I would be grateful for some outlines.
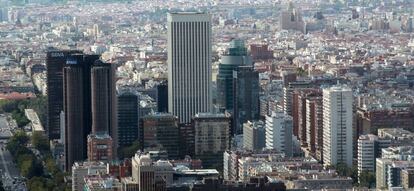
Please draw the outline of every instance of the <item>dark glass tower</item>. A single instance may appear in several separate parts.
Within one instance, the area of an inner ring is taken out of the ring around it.
[[[63,110],[65,119],[64,130],[65,166],[66,170],[70,171],[72,164],[76,161],[81,161],[85,159],[87,155],[87,143],[86,145],[87,136],[91,130],[91,102],[90,69],[93,62],[99,59],[99,55],[85,55],[77,53],[76,54],[72,54],[67,58],[65,67],[63,69]]]
[[[130,146],[134,141],[138,139],[138,96],[132,92],[127,91],[123,92],[120,92],[118,96],[118,135],[119,147]]]
[[[80,53],[79,51],[67,50],[58,50],[51,47],[47,52],[46,62],[47,70],[47,86],[48,106],[47,129],[49,139],[59,139],[60,135],[60,114],[63,109],[63,69],[66,64],[66,61],[69,55],[75,53]]]
[[[91,101],[92,123],[92,134],[97,135],[104,135],[106,134],[111,136],[113,141],[113,153],[117,153],[118,142],[117,117],[117,100],[116,96],[115,77],[115,69],[114,65],[108,63],[104,63],[100,61],[96,61],[93,65],[91,69],[90,75],[91,79]]]
[[[240,40],[231,40],[230,46],[226,55],[222,56],[220,65],[219,66],[219,71],[217,75],[217,104],[220,110],[233,110],[233,98],[234,100],[233,91],[233,71],[239,66],[248,65],[252,65],[252,61],[251,57],[247,54],[247,50],[244,45],[244,42]]]
[[[167,82],[161,82],[157,87],[157,102],[158,112],[168,112],[168,86]]]
[[[259,82],[259,73],[254,70],[253,66],[239,66],[236,71],[233,72],[233,80],[234,100],[233,104],[234,106],[233,110],[234,122],[232,133],[238,134],[242,134],[242,125],[249,120],[258,120],[260,116],[259,103],[259,93],[260,89]]]
[[[115,88],[114,71],[111,64],[104,63],[97,61],[91,69],[91,79],[92,113],[92,133],[106,133],[111,131],[111,127],[113,127],[114,119],[113,114],[115,110]]]

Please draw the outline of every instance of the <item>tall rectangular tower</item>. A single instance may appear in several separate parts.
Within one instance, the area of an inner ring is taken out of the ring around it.
[[[233,114],[234,118],[232,132],[234,134],[243,134],[243,124],[249,120],[257,120],[260,118],[259,103],[259,93],[260,89],[259,78],[259,72],[255,71],[253,66],[246,65],[237,67],[233,72],[233,93],[234,97],[233,102]]]
[[[75,53],[80,53],[80,51],[72,50],[59,50],[54,48],[50,48],[47,52],[46,62],[47,70],[47,85],[48,107],[47,126],[47,131],[49,139],[59,139],[60,135],[60,114],[63,109],[63,69],[66,64],[66,61],[69,55]]]
[[[192,118],[196,113],[203,112],[210,112],[212,107],[212,87],[211,83],[212,79],[211,56],[211,17],[208,13],[186,12],[180,12],[178,13],[169,13],[167,18],[168,22],[168,108],[169,112],[179,117],[180,123],[190,123]]]
[[[346,164],[348,167],[352,167],[353,146],[352,142],[353,138],[352,131],[353,110],[352,112],[353,97],[351,89],[338,86],[328,88],[323,90],[323,160],[325,165],[336,165],[340,163]]]

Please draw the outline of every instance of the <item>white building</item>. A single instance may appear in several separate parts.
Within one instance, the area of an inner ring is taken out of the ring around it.
[[[326,166],[331,165],[336,165],[339,163],[343,163],[350,167],[352,166],[353,146],[352,141],[353,137],[352,133],[353,113],[352,109],[353,97],[351,89],[338,86],[329,88],[323,90],[323,160]]]
[[[265,126],[264,122],[259,120],[260,121],[247,121],[247,122],[243,124],[243,148],[244,148],[251,151],[260,150],[264,148],[265,146]]]
[[[211,41],[211,15],[206,13],[184,12],[178,13],[169,13],[167,18],[168,22],[168,96],[169,112],[179,117],[181,123],[187,123],[191,122],[191,118],[197,113],[202,112],[210,112],[212,108],[212,78],[211,55],[212,48]]]
[[[89,175],[106,174],[107,172],[107,166],[105,163],[101,162],[75,162],[72,167],[72,191],[82,191],[84,187],[85,183],[84,181],[84,177]]]
[[[280,152],[284,152],[287,157],[291,157],[293,154],[293,145],[292,141],[293,131],[293,124],[292,117],[288,115],[281,112],[273,112],[271,116],[267,115],[266,118],[266,148],[271,149],[275,149]]]
[[[374,172],[375,172],[375,159],[381,156],[381,150],[382,148],[386,148],[391,144],[391,140],[389,139],[381,139],[375,135],[369,134],[367,135],[361,135],[358,140],[358,155],[357,159],[358,163],[358,176],[360,176],[363,171]]]

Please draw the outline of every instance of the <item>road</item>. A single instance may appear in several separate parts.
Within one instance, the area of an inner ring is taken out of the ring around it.
[[[2,115],[0,115],[0,139],[2,139],[0,143],[0,165],[1,177],[4,187],[6,187],[6,190],[10,190],[23,191],[27,189],[22,185],[17,186],[13,186],[13,182],[15,182],[14,177],[20,177],[20,174],[17,168],[13,162],[13,159],[10,152],[6,149],[6,143],[7,139],[4,139],[7,137],[12,135],[12,134],[7,121],[6,116]]]
[[[10,130],[6,116],[2,115],[0,117],[0,139],[7,139],[11,137],[12,136],[12,132]]]

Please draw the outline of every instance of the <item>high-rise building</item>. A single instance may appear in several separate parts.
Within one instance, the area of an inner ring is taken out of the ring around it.
[[[280,152],[284,152],[287,157],[293,156],[293,143],[292,139],[293,133],[293,124],[292,117],[284,113],[280,112],[273,112],[272,115],[266,115],[266,148],[270,149],[274,149]]]
[[[293,133],[296,137],[300,138],[299,127],[299,120],[301,112],[303,111],[301,106],[302,104],[301,99],[300,101],[298,92],[302,90],[305,90],[311,87],[311,82],[309,81],[292,81],[294,82],[290,82],[286,83],[289,84],[283,88],[283,111],[289,115],[292,116],[293,120]]]
[[[359,137],[357,145],[358,145],[357,149],[358,154],[357,159],[358,165],[357,163],[358,171],[358,177],[360,177],[363,171],[370,172],[375,172],[375,159],[381,157],[381,149],[389,147],[391,144],[391,139],[381,139],[376,136],[372,134],[368,134],[366,135],[362,135]]]
[[[196,113],[203,112],[210,112],[212,108],[212,82],[211,55],[212,48],[211,41],[211,17],[208,13],[183,12],[178,13],[169,13],[167,18],[168,22],[168,95],[168,108],[169,112],[179,117],[181,123],[190,123],[192,118]]]
[[[169,158],[178,158],[179,154],[179,140],[179,133],[178,118],[170,113],[150,113],[149,115],[145,116],[140,119],[140,134],[139,132],[141,143],[142,149],[154,149],[167,151]]]
[[[253,66],[239,66],[233,73],[233,88],[234,92],[233,115],[234,116],[233,121],[234,122],[232,132],[234,134],[242,134],[243,128],[243,124],[249,120],[257,120],[260,118],[259,101],[259,94],[260,90],[259,81],[259,73],[254,70]]]
[[[316,154],[321,153],[323,142],[323,126],[322,93],[320,92],[314,92],[307,95],[305,99],[305,111],[306,139],[308,149],[312,154]],[[320,161],[322,157],[316,157]]]
[[[113,152],[117,153],[118,144],[117,113],[117,106],[116,89],[115,82],[116,84],[114,65],[98,61],[94,63],[93,67],[91,69],[91,102],[92,124],[92,134],[96,135],[107,134],[112,137],[113,147]]]
[[[92,101],[91,105],[92,109],[92,133],[109,133],[112,135],[116,130],[117,117],[116,114],[116,101],[115,74],[114,69],[112,64],[99,62],[95,63],[91,69],[91,91]]]
[[[265,146],[265,124],[263,121],[257,120],[259,121],[247,121],[247,122],[243,124],[243,148],[252,151],[260,150],[264,148]]]
[[[127,90],[123,91],[120,91],[118,95],[118,137],[119,147],[123,147],[128,146],[138,139],[138,96],[135,94]]]
[[[219,113],[197,113],[193,119],[193,123],[195,134],[194,133],[195,141],[195,157],[200,158],[203,162],[204,167],[210,167],[215,164],[223,164],[223,152],[229,148],[230,142],[230,131],[231,121],[230,116],[225,114]]]
[[[47,69],[47,83],[48,109],[47,126],[46,124],[49,139],[59,139],[60,135],[60,114],[63,109],[63,69],[66,64],[66,61],[69,56],[74,53],[80,53],[80,51],[64,50],[60,50],[52,48],[47,51],[46,63]]]
[[[348,167],[352,167],[353,151],[353,134],[352,130],[353,116],[353,97],[351,89],[339,86],[334,86],[334,87],[323,89],[323,160],[325,165],[336,165],[340,163],[346,164]]]
[[[227,51],[226,54],[221,57],[221,63],[220,61],[217,77],[217,104],[220,109],[229,110],[233,109],[234,90],[233,89],[233,71],[237,69],[238,66],[248,65],[251,66],[253,62],[252,63],[252,58],[248,55],[247,50],[242,40],[237,40],[235,39],[231,41],[230,46]]]
[[[104,134],[92,134],[88,135],[87,143],[88,151],[88,160],[91,161],[110,161],[114,159],[115,152],[114,154],[113,149],[113,141],[111,137],[107,134],[106,133]]]
[[[109,64],[105,64],[99,61],[99,55],[86,55],[74,52],[68,55],[63,70],[63,79],[62,83],[63,87],[62,94],[63,107],[61,113],[64,119],[61,119],[64,131],[64,135],[65,161],[65,169],[69,170],[74,162],[78,161],[82,161],[86,159],[88,153],[87,144],[88,136],[91,132],[95,135],[107,134],[112,135],[117,133],[113,133],[116,129],[116,116],[115,88],[115,81],[113,67]],[[116,147],[114,147],[106,152],[116,153]],[[117,137],[111,140],[116,143]]]
[[[91,130],[91,109],[90,68],[94,61],[98,60],[100,56],[93,55],[73,54],[67,58],[66,65],[63,69],[63,98],[64,124],[65,136],[64,140],[65,154],[65,169],[69,170],[74,162],[86,159],[87,153],[87,136]]]

